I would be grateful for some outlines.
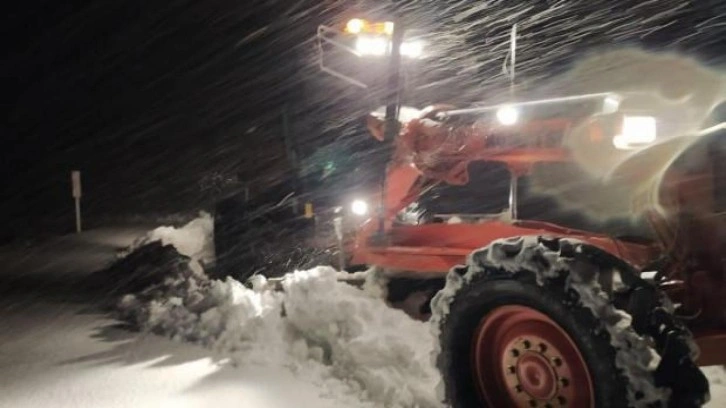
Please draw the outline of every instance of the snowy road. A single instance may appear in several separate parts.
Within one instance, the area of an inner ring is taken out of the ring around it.
[[[274,408],[281,407],[366,407],[383,406],[373,398],[358,398],[340,385],[345,376],[337,372],[332,379],[321,369],[322,365],[243,365],[233,366],[230,354],[180,342],[175,342],[159,336],[132,332],[99,311],[93,304],[95,294],[77,292],[74,288],[79,277],[99,269],[113,259],[117,249],[127,246],[137,237],[143,235],[144,229],[127,228],[92,232],[53,240],[35,248],[0,248],[0,264],[4,265],[0,280],[1,287],[9,290],[0,299],[0,407],[234,407]],[[723,406],[726,396],[726,384],[722,369],[709,369],[714,399],[708,407]],[[384,372],[391,361],[383,361],[381,366],[358,366],[363,374]],[[357,354],[343,350],[341,355],[351,358],[351,364],[359,363]],[[377,347],[376,340],[363,345]],[[341,309],[353,305],[341,303]],[[323,302],[320,307],[331,307]],[[368,385],[377,383],[362,381]]]
[[[174,342],[155,335],[133,333],[118,327],[118,323],[79,305],[42,302],[20,308],[4,308],[0,313],[3,329],[0,339],[0,407],[34,408],[39,407],[175,407],[251,407],[260,408],[305,407],[337,407],[330,399],[320,397],[316,388],[297,382],[289,373],[252,371],[221,364],[204,348]]]
[[[114,407],[253,407],[257,408],[300,407],[337,407],[335,401],[320,395],[320,390],[298,381],[289,372],[250,370],[231,366],[201,347],[171,341],[156,335],[131,332],[99,311],[92,303],[95,294],[74,293],[73,286],[83,276],[100,269],[114,259],[117,250],[128,246],[148,230],[143,228],[125,228],[91,232],[76,236],[61,237],[33,248],[0,248],[0,261],[4,267],[0,282],[5,292],[0,301],[0,407],[77,407],[81,408]]]

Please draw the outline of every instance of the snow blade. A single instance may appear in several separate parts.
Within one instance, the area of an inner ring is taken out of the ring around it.
[[[114,301],[117,296],[128,293],[136,293],[163,282],[165,278],[179,273],[180,269],[189,269],[190,258],[180,254],[173,245],[163,245],[160,241],[155,241],[139,248],[127,256],[115,262],[107,268],[90,275],[86,283],[88,287],[105,296],[109,296],[109,301]]]

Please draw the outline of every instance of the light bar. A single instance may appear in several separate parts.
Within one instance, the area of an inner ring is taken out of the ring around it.
[[[353,18],[346,23],[344,30],[346,33],[355,35],[364,34],[374,34],[390,36],[393,34],[394,27],[394,23],[389,21],[383,22],[372,22],[359,18]]]
[[[614,95],[615,94],[609,92],[607,93],[598,93],[579,95],[558,97],[538,100],[520,102],[516,102],[497,105],[452,110],[443,112],[447,115],[452,116],[489,112],[498,110],[505,106],[511,106],[516,107],[537,105],[563,103],[568,102],[575,102],[588,99],[603,98]]]

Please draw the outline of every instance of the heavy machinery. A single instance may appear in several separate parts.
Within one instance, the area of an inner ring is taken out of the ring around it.
[[[373,136],[392,147],[393,156],[386,171],[385,185],[378,194],[350,194],[357,197],[370,196],[367,207],[374,210],[369,219],[352,219],[351,229],[337,229],[335,234],[307,234],[317,219],[340,220],[339,205],[329,205],[326,214],[310,214],[286,194],[275,194],[263,204],[222,202],[214,219],[218,257],[236,256],[229,264],[258,268],[261,253],[219,246],[223,243],[241,246],[270,245],[272,254],[279,250],[280,236],[298,240],[303,258],[307,248],[341,248],[343,257],[331,261],[351,266],[376,266],[390,277],[430,283],[434,324],[441,339],[437,363],[445,379],[444,398],[454,407],[543,407],[700,406],[707,398],[708,384],[696,365],[726,364],[721,348],[726,342],[726,130],[723,124],[698,132],[681,132],[679,117],[667,109],[642,110],[636,94],[603,93],[464,109],[438,105],[418,112],[392,141],[385,138],[383,117],[371,115],[368,124]],[[561,185],[573,178],[580,196],[563,203]],[[572,200],[613,211],[609,215],[577,209],[567,210]],[[273,239],[246,239],[243,234],[263,228]],[[274,264],[278,273],[289,270]],[[245,218],[240,223],[229,216]]]
[[[437,364],[444,377],[444,397],[453,407],[551,407],[700,406],[708,399],[708,383],[696,365],[726,364],[726,213],[726,128],[723,124],[693,134],[668,133],[677,123],[678,117],[628,109],[627,101],[638,95],[596,94],[470,109],[436,106],[421,111],[419,117],[407,122],[393,143],[395,147],[376,214],[362,224],[353,241],[351,264],[375,265],[393,277],[446,278],[446,286],[432,299],[433,320],[441,341]],[[543,216],[530,210],[542,206],[522,201],[521,192],[553,167],[572,179],[588,172],[600,173],[586,186],[579,185],[582,200],[598,206],[606,201],[624,207],[619,217],[572,218],[567,211],[548,211],[563,203],[549,200]],[[369,127],[376,138],[383,139],[383,121],[370,117]]]
[[[441,105],[422,110],[391,139],[391,115],[369,118],[369,127],[376,139],[392,146],[393,156],[386,170],[384,185],[366,206],[376,211],[353,232],[337,228],[335,240],[345,266],[373,265],[390,277],[430,283],[432,320],[440,339],[436,361],[444,379],[443,396],[453,407],[699,407],[708,399],[708,384],[697,365],[726,364],[726,284],[726,129],[722,124],[699,132],[683,127],[678,103],[636,93],[600,93],[464,109]],[[219,244],[248,245],[251,241],[238,234],[261,227],[258,222],[238,222],[225,216],[258,212],[276,226],[275,213],[285,220],[301,222],[300,212],[285,215],[285,195],[274,194],[273,206],[250,205],[219,208],[215,230],[219,261],[238,257],[240,251]],[[360,42],[362,52],[380,49],[371,42]],[[250,265],[259,261],[243,258],[234,265]],[[282,228],[266,228],[278,237]],[[293,224],[286,232],[302,228]]]
[[[389,84],[385,92],[386,117],[370,116],[368,125],[375,138],[391,147],[392,156],[378,193],[355,193],[356,183],[348,183],[352,196],[370,198],[356,207],[374,210],[368,220],[349,218],[352,229],[341,228],[338,202],[319,205],[327,211],[308,211],[305,193],[291,195],[290,182],[258,201],[244,202],[234,197],[221,202],[215,214],[215,241],[221,273],[244,278],[253,273],[283,273],[291,269],[279,266],[291,259],[288,251],[278,261],[281,237],[302,245],[292,247],[304,258],[311,248],[339,250],[332,263],[347,267],[374,266],[390,277],[429,291],[432,319],[439,341],[436,362],[444,378],[443,397],[453,407],[696,407],[708,400],[708,383],[697,366],[726,363],[726,247],[726,128],[722,124],[699,132],[682,126],[681,105],[689,96],[677,95],[669,100],[636,93],[600,93],[462,109],[440,105],[422,110],[396,133],[391,125],[400,103],[398,72],[404,47],[402,30],[396,37],[393,23],[371,24],[353,19],[343,33],[360,35],[341,43],[337,30],[320,26],[320,69],[364,89],[369,85],[331,67],[322,56],[325,43],[366,59],[365,72],[377,80],[381,75],[369,68],[390,55]],[[311,227],[335,223],[334,234],[320,234]],[[422,48],[408,44],[409,57],[417,57]]]

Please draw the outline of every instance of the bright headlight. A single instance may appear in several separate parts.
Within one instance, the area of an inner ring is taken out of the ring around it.
[[[497,119],[502,125],[509,126],[516,124],[518,120],[519,115],[519,111],[513,106],[506,105],[501,107],[497,110],[496,115]]]
[[[359,199],[355,200],[351,203],[351,209],[352,213],[356,215],[363,216],[367,214],[369,210],[368,204],[364,201]]]
[[[356,52],[362,56],[383,56],[388,52],[389,42],[386,37],[378,36],[361,35],[357,38],[355,46]]]
[[[655,141],[657,134],[657,127],[655,117],[649,116],[626,116],[623,117],[622,130],[620,134],[614,137],[613,143],[616,148],[625,150],[635,148]]]
[[[386,36],[376,35],[368,35],[362,34],[357,37],[355,44],[355,51],[361,56],[384,56],[390,51],[391,43],[390,39]],[[400,50],[401,55],[405,57],[414,59],[421,58],[423,54],[424,44],[422,41],[414,40],[416,41],[406,41],[402,42]]]
[[[366,23],[365,20],[363,20],[359,18],[353,18],[347,22],[345,29],[346,32],[353,34],[358,34],[362,32],[365,27]]]
[[[408,42],[403,42],[400,49],[401,55],[411,58],[419,58],[422,56],[424,47],[423,42],[419,41],[412,41]]]

